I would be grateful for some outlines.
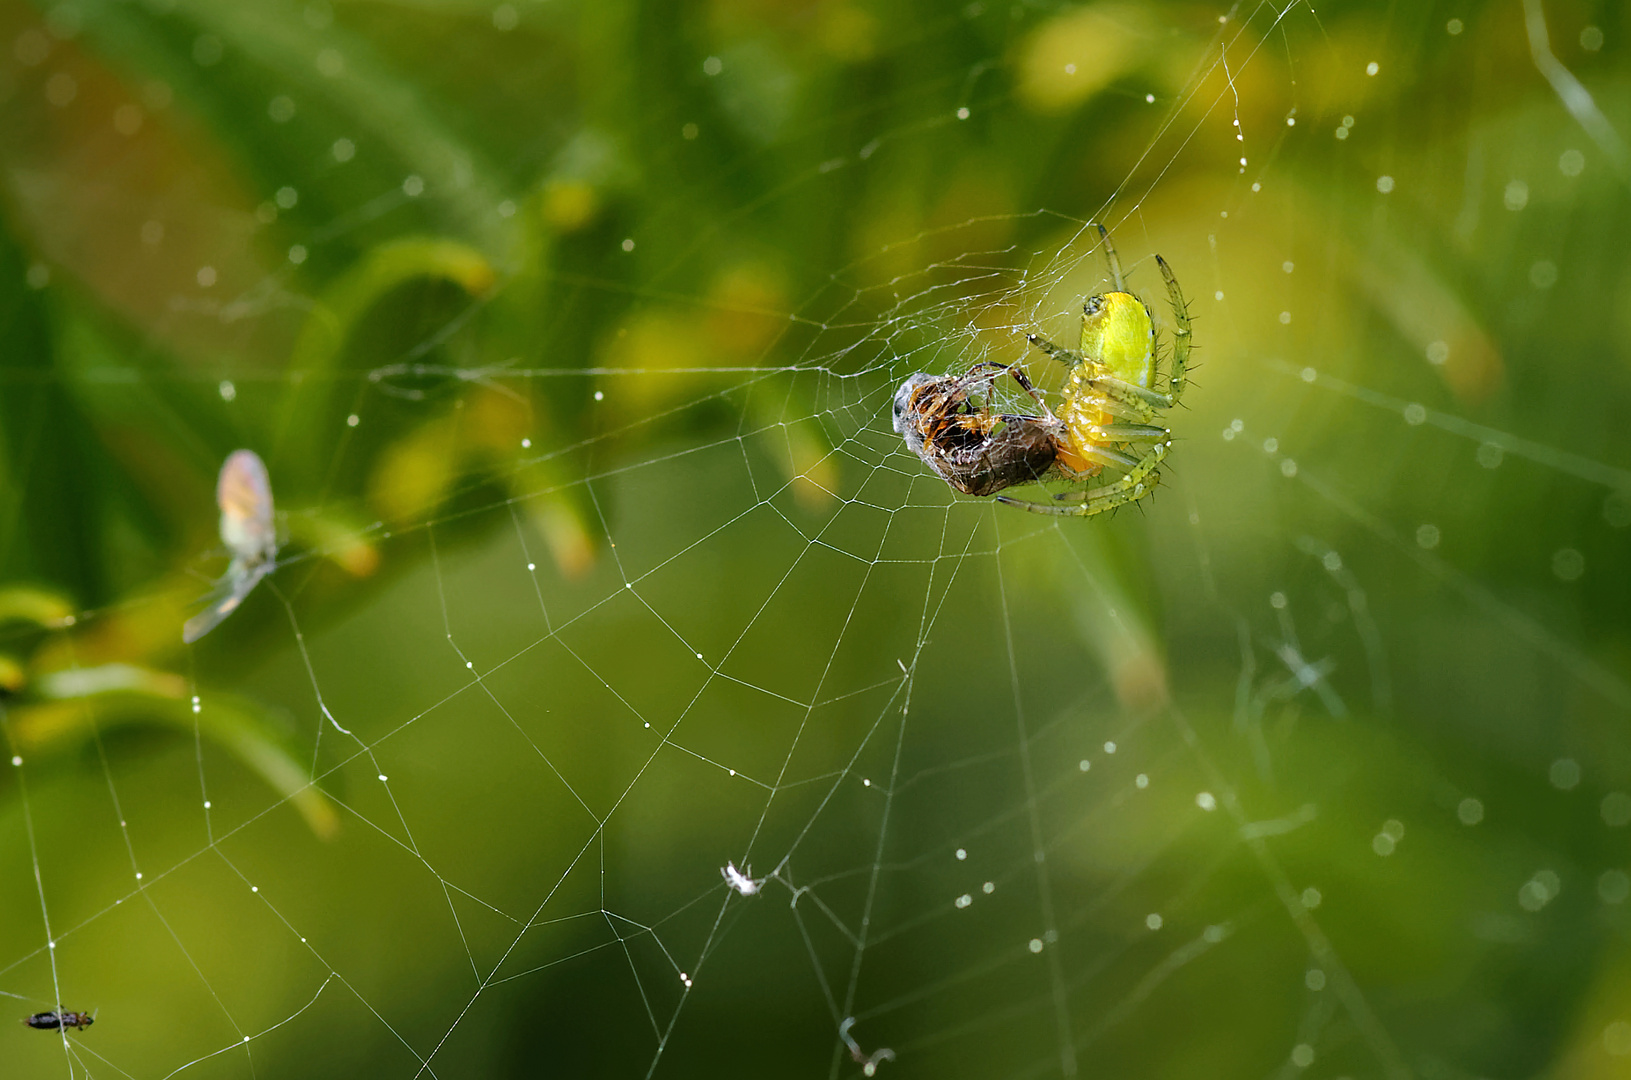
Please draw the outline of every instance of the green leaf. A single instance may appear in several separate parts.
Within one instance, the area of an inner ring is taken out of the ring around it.
[[[294,346],[289,365],[290,389],[285,401],[284,444],[297,448],[308,461],[326,462],[330,456],[325,449],[342,429],[336,417],[352,398],[334,398],[338,385],[331,376],[341,365],[348,340],[356,326],[383,297],[408,282],[423,279],[447,280],[476,297],[491,289],[497,277],[489,260],[477,249],[455,240],[426,237],[406,237],[373,248],[323,293],[310,313]],[[319,403],[319,395],[329,395],[331,400]]]
[[[339,824],[336,809],[295,756],[293,746],[267,711],[253,702],[236,696],[210,695],[206,705],[195,713],[187,694],[187,683],[178,675],[126,664],[110,664],[92,668],[59,670],[37,677],[30,687],[36,699],[11,709],[8,725],[15,750],[26,756],[67,754],[84,745],[98,733],[114,728],[153,726],[191,735],[195,730],[258,775],[296,809],[316,835],[327,840],[337,832]]]
[[[27,586],[11,586],[0,589],[0,623],[15,621],[32,622],[42,627],[53,628],[63,626],[74,613],[74,608],[61,594],[42,588]]]

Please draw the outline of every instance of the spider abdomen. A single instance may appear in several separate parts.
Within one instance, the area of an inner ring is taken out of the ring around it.
[[[1107,373],[1120,380],[1148,388],[1152,381],[1156,348],[1154,323],[1149,307],[1128,292],[1111,292],[1093,297],[1084,310],[1080,349],[1081,356],[1095,359]]]

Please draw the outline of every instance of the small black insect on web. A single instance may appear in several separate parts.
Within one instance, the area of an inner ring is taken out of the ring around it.
[[[63,1030],[70,1028],[81,1030],[94,1023],[94,1016],[89,1013],[71,1011],[63,1009],[59,1006],[58,1010],[37,1013],[25,1018],[22,1022],[29,1027],[42,1030]]]

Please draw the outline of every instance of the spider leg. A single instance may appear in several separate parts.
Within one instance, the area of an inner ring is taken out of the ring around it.
[[[1191,345],[1191,326],[1187,302],[1173,273],[1164,259],[1157,255],[1156,261],[1168,288],[1170,302],[1174,313],[1175,327],[1173,332],[1172,369],[1168,379],[1169,392],[1166,396],[1170,399],[1168,407],[1176,402],[1181,395],[1186,381],[1186,371]]]
[[[997,377],[997,372],[1008,369],[1009,365],[996,361],[980,361],[971,366],[962,378],[976,384],[981,381],[994,382]],[[975,373],[983,369],[992,369],[990,374],[975,378]]]
[[[989,417],[993,421],[1008,424],[1032,424],[1052,429],[1061,445],[1060,464],[1071,472],[1098,472],[1093,466],[1114,468],[1122,473],[1137,468],[1141,459],[1105,443],[1161,438],[1169,434],[1166,429],[1151,425],[1115,425],[1095,430],[1098,434],[1092,439],[1075,440],[1070,438],[1068,424],[1049,413],[1044,416],[999,413]]]
[[[1165,429],[1159,426],[1157,410],[1135,398],[1129,402],[1084,390],[1068,395],[1063,417],[1067,429],[1077,445],[1156,437],[1150,429],[1165,433]],[[1131,427],[1133,433],[1125,437],[1105,434],[1106,429],[1120,427],[1125,424]]]
[[[1112,275],[1114,291],[1119,292],[1126,292],[1123,274],[1118,255],[1112,241],[1108,230],[1101,224],[1096,224],[1097,228],[1104,246],[1107,262]]]
[[[1054,343],[1039,334],[1027,333],[1026,337],[1028,342],[1046,354],[1061,362],[1068,368],[1074,368],[1084,363],[1085,359],[1081,354]]]
[[[1106,466],[1125,472],[1130,472],[1140,465],[1141,459],[1127,454],[1110,446],[1089,444],[1079,447],[1074,446],[1070,448],[1075,455],[1099,465]]]
[[[1043,399],[1022,369],[1016,365],[1003,365],[1009,374],[1017,381],[1025,393],[1040,403]]]
[[[983,361],[972,366],[964,377],[974,382],[987,382],[993,385],[1000,372],[1005,372],[1012,376],[1026,394],[1039,405],[1043,413],[1042,417],[1020,417],[1018,418],[1058,425],[1059,421],[1043,397],[1020,366],[993,361]],[[993,369],[988,375],[983,375],[977,379],[973,378],[976,372],[983,368]],[[1000,414],[997,419],[1010,422],[1017,418]]]
[[[1092,389],[1098,391],[1115,400],[1130,404],[1136,403],[1157,409],[1171,408],[1177,401],[1173,395],[1156,391],[1107,375],[1083,376],[1082,380]]]
[[[1158,414],[1153,409],[1140,403],[1126,404],[1107,397],[1085,393],[1068,402],[1064,411],[1066,417],[1082,427],[1093,428],[1119,420],[1150,426]]]
[[[1067,424],[1065,442],[1072,455],[1113,467],[1118,471],[1132,477],[1134,484],[1158,464],[1170,446],[1170,433],[1166,428],[1153,424],[1105,424],[1101,417],[1090,413],[1087,417],[1073,417],[1076,422]],[[1154,443],[1151,447],[1140,449],[1128,444],[1147,441]],[[1089,489],[1088,496],[1099,489]]]
[[[1036,389],[1022,369],[1016,365],[1008,365],[1005,370],[1018,382],[1024,392],[1034,400],[1040,407],[1048,422],[1058,425],[1059,421],[1040,393]]]
[[[995,496],[996,501],[1034,513],[1062,517],[1087,517],[1115,509],[1140,497],[1126,492],[1103,495],[1093,500],[1067,506],[1056,503],[1043,503],[1002,495]]]
[[[1013,414],[999,413],[992,416],[993,421],[1008,424],[1023,424],[1027,423],[1045,427],[1053,427],[1059,425],[1057,418],[1050,415],[1043,415]]]
[[[1092,516],[1136,501],[1150,494],[1158,484],[1156,470],[1171,448],[1171,441],[1156,442],[1123,476],[1110,483],[1057,496],[1055,503],[1043,503],[997,495],[998,501],[1021,508],[1034,513],[1076,517]]]
[[[1158,392],[1108,375],[1084,375],[1079,372],[1072,377],[1121,401],[1130,403],[1135,401],[1157,408],[1170,408],[1176,403],[1176,395]],[[1102,370],[1100,365],[1090,364],[1082,354],[1059,345],[1038,334],[1031,333],[1026,335],[1030,344],[1072,369],[1085,366]],[[1174,350],[1174,369],[1179,375],[1178,387],[1182,386],[1180,359],[1187,361],[1188,349],[1187,324],[1182,332],[1186,336],[1180,337],[1174,332],[1179,343]]]
[[[983,361],[973,365],[958,381],[967,383],[971,386],[984,382],[992,386],[1002,371],[1010,374],[1019,384],[1024,392],[1040,405],[1051,417],[1051,412],[1043,398],[1028,378],[1022,369],[1017,366],[996,361]],[[989,372],[976,376],[982,369],[990,369]]]
[[[1113,424],[1101,426],[1099,430],[1103,436],[1114,441],[1123,442],[1138,440],[1162,440],[1170,436],[1170,431],[1162,426],[1150,424]]]

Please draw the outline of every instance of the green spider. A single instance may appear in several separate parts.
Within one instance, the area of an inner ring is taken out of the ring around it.
[[[1026,335],[1029,342],[1071,370],[1058,415],[1058,466],[1074,481],[1098,476],[1107,468],[1121,474],[1114,480],[1054,496],[1054,502],[1037,502],[998,494],[998,501],[1036,513],[1084,517],[1108,511],[1146,496],[1159,484],[1159,467],[1172,448],[1171,432],[1158,422],[1161,413],[1176,406],[1184,388],[1192,335],[1186,300],[1172,271],[1159,254],[1154,257],[1166,284],[1175,322],[1166,392],[1154,389],[1159,348],[1152,312],[1145,303],[1126,290],[1119,258],[1106,228],[1098,226],[1115,290],[1092,297],[1085,303],[1079,351],[1068,350],[1035,333]]]

